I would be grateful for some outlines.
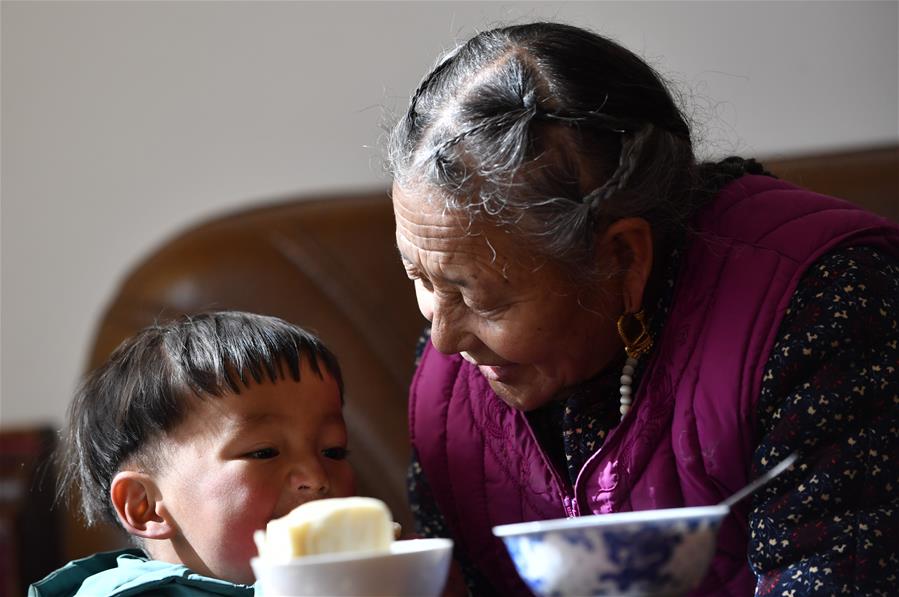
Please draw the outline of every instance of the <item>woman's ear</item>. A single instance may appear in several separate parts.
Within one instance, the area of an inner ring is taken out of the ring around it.
[[[636,313],[642,308],[643,296],[653,265],[653,241],[651,225],[645,219],[635,217],[620,219],[611,224],[602,234],[598,247],[604,263],[611,263],[612,273],[621,275],[622,287],[622,297],[625,313]]]
[[[122,525],[129,534],[147,539],[169,539],[174,535],[174,529],[161,503],[158,488],[153,479],[147,474],[133,471],[121,471],[115,475],[110,488],[110,497]]]

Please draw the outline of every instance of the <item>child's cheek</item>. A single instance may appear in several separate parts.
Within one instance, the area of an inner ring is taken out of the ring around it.
[[[227,515],[235,526],[241,527],[241,536],[248,532],[251,540],[252,531],[263,527],[271,517],[276,504],[279,498],[280,489],[268,476],[258,471],[250,471],[245,468],[243,470],[229,471],[220,477],[216,482],[215,492],[220,503],[227,505]]]
[[[347,461],[343,461],[340,468],[335,476],[335,484],[334,491],[332,491],[333,497],[346,497],[356,495],[356,488],[355,475],[351,466]]]

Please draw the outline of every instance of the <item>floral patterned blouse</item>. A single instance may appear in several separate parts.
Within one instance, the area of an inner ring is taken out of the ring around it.
[[[791,301],[765,369],[759,401],[759,442],[753,457],[751,477],[755,477],[795,450],[802,451],[801,463],[776,479],[753,496],[747,561],[758,578],[756,594],[795,597],[807,595],[896,595],[899,564],[899,393],[899,263],[870,247],[841,248],[822,257],[808,269]],[[581,467],[619,421],[618,392],[620,367],[614,366],[528,417],[541,444],[560,472],[566,470],[572,485]],[[415,453],[408,474],[410,503],[420,535],[451,537],[425,478]],[[679,258],[676,252],[667,265],[664,285],[650,330],[657,338],[670,305]],[[490,585],[473,567],[464,553],[456,553],[473,596],[495,594]],[[639,385],[639,367],[633,385]]]

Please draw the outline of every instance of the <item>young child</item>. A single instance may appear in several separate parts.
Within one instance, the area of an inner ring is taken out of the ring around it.
[[[241,312],[215,312],[150,327],[123,343],[104,364],[87,377],[69,409],[67,427],[59,451],[62,496],[77,486],[88,525],[103,519],[119,523],[134,539],[139,548],[99,554],[70,563],[29,588],[29,596],[197,595],[252,595],[254,578],[249,561],[256,553],[252,533],[306,501],[354,494],[354,479],[347,457],[347,431],[342,415],[343,386],[337,359],[316,337],[280,319]]]

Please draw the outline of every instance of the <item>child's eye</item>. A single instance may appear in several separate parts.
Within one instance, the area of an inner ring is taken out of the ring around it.
[[[244,456],[251,459],[258,459],[262,460],[276,458],[279,454],[279,450],[272,448],[262,448],[262,449],[251,451]]]
[[[346,459],[349,453],[348,449],[344,447],[333,447],[322,450],[322,454],[327,458],[334,460],[342,460]]]

